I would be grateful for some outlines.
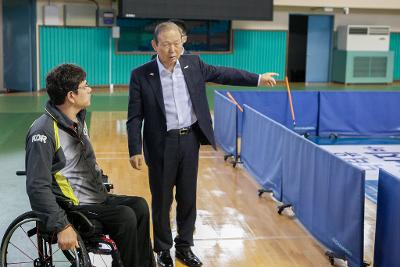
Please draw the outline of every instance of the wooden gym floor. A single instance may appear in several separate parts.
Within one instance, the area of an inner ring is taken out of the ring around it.
[[[260,199],[257,194],[258,186],[244,169],[240,165],[236,168],[223,160],[223,152],[215,151],[209,146],[202,146],[200,154],[197,203],[198,211],[196,226],[194,250],[203,261],[204,266],[255,266],[288,267],[299,266],[303,267],[310,266],[321,267],[330,265],[324,254],[324,250],[301,226],[288,210],[281,216],[277,214],[277,203],[268,195],[263,195]],[[91,119],[91,138],[100,165],[110,177],[115,186],[114,192],[118,194],[138,195],[144,196],[150,204],[150,195],[147,176],[147,169],[138,171],[131,168],[128,161],[127,142],[126,132],[120,130],[125,122],[126,112],[93,112]],[[375,222],[375,205],[366,199],[366,259],[372,261],[372,250]],[[337,261],[337,266],[345,266],[344,262]],[[171,221],[173,230],[176,222]],[[174,209],[170,218],[174,218]],[[178,262],[176,266],[185,266]]]

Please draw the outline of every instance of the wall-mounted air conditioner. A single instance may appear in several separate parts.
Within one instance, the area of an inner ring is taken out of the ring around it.
[[[390,33],[390,26],[363,25],[344,25],[337,27],[337,50],[356,51],[389,51]]]

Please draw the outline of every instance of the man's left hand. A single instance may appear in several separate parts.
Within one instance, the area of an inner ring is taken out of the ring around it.
[[[276,80],[275,82],[274,76],[279,76],[279,74],[277,73],[270,72],[262,74],[261,74],[259,86],[271,86],[271,87],[276,85]]]

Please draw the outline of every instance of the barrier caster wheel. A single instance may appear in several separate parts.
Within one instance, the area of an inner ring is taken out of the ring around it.
[[[278,210],[278,214],[281,215],[284,209],[285,208],[279,208]]]
[[[327,251],[325,254],[328,258],[329,261],[332,266],[333,266],[335,262],[334,260],[335,258],[333,252]]]
[[[329,135],[329,139],[334,140],[336,140],[338,137],[338,135],[334,133],[332,133]]]

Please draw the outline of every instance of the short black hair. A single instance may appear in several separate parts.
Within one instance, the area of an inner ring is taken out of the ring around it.
[[[55,105],[60,105],[64,103],[67,95],[69,91],[77,91],[80,83],[86,79],[86,72],[80,67],[76,65],[72,64],[63,64],[56,67],[47,74],[46,79],[46,89],[49,96],[51,102]]]
[[[184,21],[180,19],[170,19],[169,22],[172,22],[176,24],[181,30],[183,35],[187,35],[187,27]]]

